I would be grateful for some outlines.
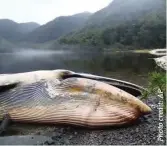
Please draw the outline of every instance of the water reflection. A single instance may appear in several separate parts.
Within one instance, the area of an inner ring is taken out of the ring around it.
[[[121,79],[135,83],[140,84],[146,84],[147,73],[155,69],[155,64],[153,60],[151,55],[147,54],[127,53],[100,53],[91,53],[85,52],[79,53],[63,51],[39,51],[31,49],[26,50],[21,50],[16,53],[0,53],[0,73],[12,73],[32,71],[36,70],[67,69],[75,71],[80,72],[90,73],[100,75]]]

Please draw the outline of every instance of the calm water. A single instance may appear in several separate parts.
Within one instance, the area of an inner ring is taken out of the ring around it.
[[[147,73],[155,69],[155,64],[153,60],[151,55],[147,54],[131,53],[110,53],[106,52],[96,53],[78,53],[63,51],[39,51],[31,49],[24,50],[20,50],[15,53],[0,53],[0,74],[5,73],[11,73],[24,72],[38,70],[42,70],[63,69],[67,69],[79,72],[89,73],[121,79],[135,83],[144,86],[147,84]]]

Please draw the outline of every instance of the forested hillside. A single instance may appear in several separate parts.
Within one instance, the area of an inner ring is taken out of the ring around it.
[[[25,33],[29,33],[33,31],[40,26],[38,23],[33,22],[29,22],[27,23],[19,23],[19,26],[18,27],[20,32]]]
[[[0,37],[8,41],[19,41],[25,34],[30,32],[37,28],[39,25],[39,24],[31,22],[29,23],[17,23],[11,20],[7,19],[0,19]]]
[[[85,13],[81,13],[70,16],[63,16],[56,18],[52,21],[51,21],[46,24],[41,26],[31,33],[30,33],[23,39],[26,41],[37,43],[41,43],[53,40],[55,40],[61,36],[67,34],[73,30],[77,29],[84,26],[84,25],[88,18],[91,14],[87,12],[83,12]]]
[[[115,0],[105,8],[95,13],[91,16],[87,22],[86,26],[78,31],[70,33],[64,37],[60,38],[59,42],[67,44],[85,44],[97,46],[97,45],[108,46],[122,47],[126,46],[144,48],[148,48],[165,47],[166,43],[166,4],[166,0],[131,0]]]
[[[81,13],[70,16],[62,16],[58,17],[51,21],[45,24],[40,26],[39,24],[33,22],[27,23],[17,23],[11,20],[7,19],[0,19],[0,48],[9,48],[15,47],[16,44],[37,44],[46,43],[50,46],[52,42],[55,49],[54,45],[58,43],[63,44],[74,44],[93,46],[98,46],[118,48],[157,48],[161,48],[165,47],[166,43],[166,0],[113,0],[108,6],[92,14],[88,12]]]

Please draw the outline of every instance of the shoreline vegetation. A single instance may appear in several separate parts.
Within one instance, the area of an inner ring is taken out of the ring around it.
[[[157,97],[162,100],[162,106],[163,112],[162,110],[162,115],[166,114],[166,79],[167,63],[167,49],[153,49],[155,50],[148,51],[148,53],[153,55],[157,56],[154,60],[157,66],[155,69],[155,71],[149,73],[148,76],[148,85],[147,90],[143,92],[143,98],[148,98],[153,95]]]

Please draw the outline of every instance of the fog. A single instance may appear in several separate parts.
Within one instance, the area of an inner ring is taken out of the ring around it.
[[[29,48],[30,49],[24,48],[26,49],[18,49],[18,50],[13,52],[12,55],[16,57],[23,58],[31,58],[29,59],[36,57],[47,57],[53,55],[65,54],[70,53],[70,52],[62,50],[55,50],[57,51],[51,50],[40,50]],[[8,54],[10,54],[9,52]]]

